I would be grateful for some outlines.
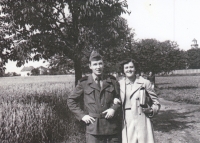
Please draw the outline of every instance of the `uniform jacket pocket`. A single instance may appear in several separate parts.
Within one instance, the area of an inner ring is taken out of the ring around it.
[[[95,89],[88,89],[84,91],[84,95],[85,93],[84,98],[86,103],[90,104],[91,103],[95,103],[94,90]]]
[[[109,103],[113,102],[114,98],[114,87],[109,87],[111,88],[106,88],[105,91],[106,102]]]

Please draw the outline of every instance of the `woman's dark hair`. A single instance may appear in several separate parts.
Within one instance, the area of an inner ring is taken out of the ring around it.
[[[137,73],[138,65],[138,63],[133,59],[127,58],[129,59],[126,59],[121,62],[120,63],[120,72],[124,74],[124,65],[130,62],[132,62],[134,65],[136,72],[134,73]]]

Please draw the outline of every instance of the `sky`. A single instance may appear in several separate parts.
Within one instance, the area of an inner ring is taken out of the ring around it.
[[[170,40],[174,41],[178,44],[180,49],[187,50],[191,48],[191,45],[194,38],[198,41],[200,41],[200,20],[199,16],[200,10],[200,0],[128,0],[128,8],[131,12],[130,16],[129,14],[124,15],[128,22],[129,27],[133,28],[136,34],[135,39],[139,39],[154,38],[160,41]]]
[[[191,45],[194,38],[197,40],[197,43],[200,43],[200,20],[199,16],[200,10],[200,0],[127,0],[128,4],[128,9],[132,14],[123,14],[122,16],[127,19],[129,27],[133,29],[135,33],[135,39],[142,39],[153,38],[158,40],[162,42],[162,41],[169,40],[177,42],[179,48],[183,50],[187,50],[191,48]],[[15,72],[19,73],[23,67],[18,68],[14,65],[17,63],[9,61],[6,65],[6,72]],[[43,61],[38,62],[30,62],[24,66],[32,66],[36,67],[43,66],[47,67],[47,63],[43,63]]]

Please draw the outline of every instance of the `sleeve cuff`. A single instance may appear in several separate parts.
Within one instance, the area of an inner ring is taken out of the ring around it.
[[[82,119],[85,115],[86,114],[81,114],[75,117],[80,121],[82,120]]]
[[[114,105],[109,108],[111,108],[115,110],[116,112],[120,107],[120,105],[118,104],[114,104]]]

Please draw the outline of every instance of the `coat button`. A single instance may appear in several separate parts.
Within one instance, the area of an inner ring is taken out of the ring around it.
[[[105,105],[102,104],[101,106],[103,107]]]

